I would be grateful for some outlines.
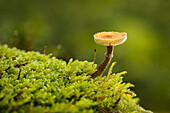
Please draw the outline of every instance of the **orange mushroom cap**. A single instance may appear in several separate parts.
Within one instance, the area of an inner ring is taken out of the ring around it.
[[[121,44],[125,42],[127,38],[127,33],[123,32],[122,33],[116,32],[98,32],[100,33],[96,33],[94,36],[94,39],[97,44],[109,46],[115,46]]]

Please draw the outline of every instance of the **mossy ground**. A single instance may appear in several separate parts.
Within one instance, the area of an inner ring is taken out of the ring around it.
[[[147,113],[152,112],[145,110],[137,104],[138,100],[134,92],[130,91],[129,87],[133,87],[132,83],[123,83],[122,79],[124,78],[121,76],[127,72],[116,73],[118,74],[112,73],[112,69],[115,63],[111,66],[107,76],[102,77],[100,76],[94,79],[90,79],[90,75],[94,73],[97,65],[92,62],[84,61],[80,61],[71,59],[68,63],[62,60],[57,59],[51,55],[44,55],[37,52],[32,51],[28,52],[22,51],[15,48],[9,49],[6,44],[0,47],[0,112],[4,113],[7,112],[24,112],[34,113],[39,112],[59,112],[64,113],[68,112],[73,113],[81,112],[88,113],[98,112],[127,113]]]

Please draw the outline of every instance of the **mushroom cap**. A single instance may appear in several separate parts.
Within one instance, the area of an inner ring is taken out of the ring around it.
[[[127,33],[123,32],[122,33],[116,32],[98,32],[100,33],[96,33],[94,36],[94,39],[97,44],[109,46],[115,46],[121,44],[125,42],[127,38]]]

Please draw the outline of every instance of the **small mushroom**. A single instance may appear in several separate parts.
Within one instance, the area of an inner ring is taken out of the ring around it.
[[[113,56],[113,47],[117,45],[121,44],[125,42],[127,38],[127,33],[123,32],[124,33],[114,32],[98,32],[100,33],[96,33],[94,36],[94,39],[96,43],[102,45],[107,46],[107,53],[105,55],[105,60],[104,58],[103,62],[100,63],[97,68],[97,71],[91,75],[91,78],[97,78],[95,77],[102,75],[100,74],[104,74],[103,73],[109,64]]]

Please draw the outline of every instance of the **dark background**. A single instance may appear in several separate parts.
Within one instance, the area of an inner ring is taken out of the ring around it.
[[[157,113],[161,113],[170,112],[170,34],[170,6],[170,0],[102,0],[53,0],[31,0],[27,1],[23,0],[0,0],[0,40],[1,44],[7,44],[11,47],[16,47],[20,49],[40,51],[43,54],[44,46],[48,46],[46,53],[51,53],[58,58],[68,61],[71,57],[75,59],[93,61],[94,55],[94,48],[97,49],[96,63],[99,64],[104,58],[104,54],[106,50],[106,47],[95,44],[93,36],[96,32],[105,31],[112,31],[125,32],[129,35],[127,41],[123,44],[115,47],[114,53],[114,57],[112,61],[116,61],[117,63],[113,70],[115,72],[119,72],[125,70],[129,73],[124,76],[124,81],[133,83],[137,87],[132,88],[140,99],[140,103],[144,108],[149,109]]]

